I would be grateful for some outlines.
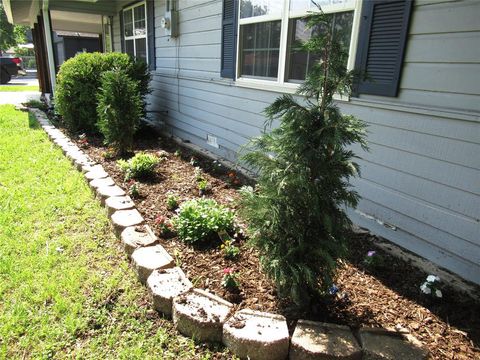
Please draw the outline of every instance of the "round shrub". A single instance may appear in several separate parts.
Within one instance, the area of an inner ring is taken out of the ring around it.
[[[129,55],[120,53],[81,53],[63,63],[57,77],[57,86],[55,96],[56,111],[63,116],[63,120],[68,130],[72,132],[84,131],[87,132],[94,132],[98,129],[96,128],[97,114],[97,92],[100,87],[103,72],[111,70],[123,70],[130,78],[139,82],[139,90],[142,101],[149,91],[148,86],[150,78],[146,65],[142,63],[135,63]]]
[[[232,231],[234,226],[234,215],[232,211],[220,205],[215,201],[211,199],[202,199],[198,200],[190,200],[182,204],[179,209],[178,214],[173,220],[173,224],[181,240],[187,243],[193,243],[203,241],[212,240],[218,237],[218,232],[227,231]]]
[[[122,155],[132,148],[134,135],[139,124],[142,114],[142,100],[138,88],[138,82],[133,80],[123,71],[107,71],[102,75],[101,86],[97,95],[98,104],[97,108],[98,120],[97,126],[104,137],[106,143],[112,146]]]
[[[139,153],[127,161],[123,160],[119,160],[117,163],[120,168],[125,174],[126,180],[133,179],[143,179],[151,177],[154,175],[156,165],[161,161],[158,157],[151,154]]]

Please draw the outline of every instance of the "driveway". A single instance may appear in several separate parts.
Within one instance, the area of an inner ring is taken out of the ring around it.
[[[36,77],[36,71],[27,71],[27,75],[15,77],[7,84],[2,85],[2,89],[8,88],[12,87],[12,91],[0,91],[0,104],[12,104],[17,105],[25,102],[31,100],[39,100],[41,94],[37,91],[22,91],[18,88],[29,86],[38,86],[38,80]]]

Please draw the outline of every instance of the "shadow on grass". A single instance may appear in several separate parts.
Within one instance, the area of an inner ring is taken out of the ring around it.
[[[31,113],[29,113],[28,116],[29,120],[28,118],[29,124],[29,128],[36,130],[41,128],[40,124],[39,123],[36,119],[34,115]]]

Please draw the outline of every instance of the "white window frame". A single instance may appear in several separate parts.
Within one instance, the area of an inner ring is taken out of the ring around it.
[[[295,93],[301,84],[286,81],[285,76],[288,40],[288,27],[290,19],[302,17],[308,15],[308,11],[290,11],[290,0],[278,0],[284,3],[282,11],[280,15],[265,15],[246,18],[240,18],[240,11],[241,1],[238,1],[238,7],[237,35],[237,50],[235,82],[237,86],[287,93]],[[277,21],[281,19],[281,29],[279,54],[278,75],[276,80],[261,79],[240,76],[240,65],[241,61],[240,46],[240,26],[249,24],[272,21]],[[350,11],[354,11],[353,17],[352,28],[347,66],[347,70],[353,70],[355,63],[355,59],[358,41],[362,0],[356,0],[352,3],[336,4],[321,7],[325,13],[332,13]]]
[[[122,9],[123,23],[123,29],[121,29],[123,35],[124,49],[126,49],[126,40],[133,40],[134,52],[134,56],[137,57],[136,44],[135,40],[140,39],[145,39],[146,43],[146,57],[145,61],[148,65],[149,54],[148,33],[148,27],[147,8],[146,1],[143,1],[136,3]],[[145,13],[145,35],[135,35],[135,11],[132,9],[144,5]],[[130,10],[132,14],[132,18],[133,34],[132,36],[125,36],[125,12]]]

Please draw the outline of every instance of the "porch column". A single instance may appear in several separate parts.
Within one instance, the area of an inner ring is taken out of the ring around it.
[[[44,25],[44,31],[47,53],[48,65],[51,83],[52,93],[55,93],[56,79],[55,62],[53,48],[53,42],[51,34],[52,34],[51,29],[51,21],[49,11],[48,0],[44,0],[42,8],[42,14]]]

